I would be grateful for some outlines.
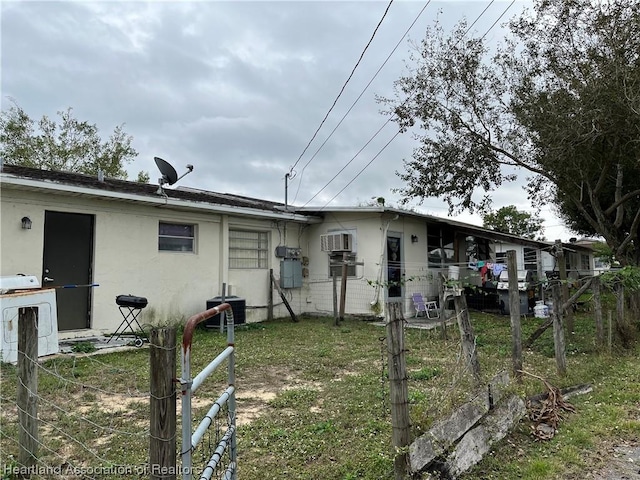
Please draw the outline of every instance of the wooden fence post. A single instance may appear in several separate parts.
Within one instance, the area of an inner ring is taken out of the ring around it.
[[[563,326],[563,318],[561,292],[561,286],[555,281],[552,288],[553,300],[553,324],[554,342],[555,356],[558,374],[562,376],[566,374],[566,355],[565,340]]]
[[[601,282],[599,276],[594,276],[591,282],[591,287],[593,292],[595,324],[596,330],[596,346],[600,349],[602,349],[605,343],[603,317],[601,295]]]
[[[286,297],[279,284],[275,279],[273,275],[273,270],[271,270],[270,275],[271,283],[276,290],[279,294],[281,299],[289,313],[291,317],[294,322],[298,322],[298,318],[290,305]]]
[[[438,278],[440,287],[439,288],[439,313],[441,332],[441,339],[447,340],[446,320],[445,315],[447,297],[445,293],[446,287],[446,280],[443,274],[439,271]]]
[[[561,287],[562,301],[560,305],[565,305],[569,299],[569,294],[568,279],[564,251],[560,239],[555,241],[557,260],[559,270],[560,280],[562,283]],[[559,312],[560,315],[566,316],[566,325],[568,334],[573,336],[574,324],[574,318],[572,305],[568,305],[564,310]],[[554,306],[556,301],[554,297]]]
[[[461,292],[454,296],[454,301],[456,312],[457,323],[460,331],[462,347],[465,360],[471,371],[473,378],[477,385],[480,381],[480,365],[478,360],[473,329],[471,325],[469,313],[464,292]]]
[[[269,289],[268,299],[267,320],[271,321],[274,317],[274,310],[273,293],[274,295],[273,280],[274,276],[273,273],[273,269],[270,269],[269,274],[269,282],[268,291]]]
[[[626,323],[625,316],[625,304],[624,300],[625,294],[625,289],[624,284],[619,280],[615,285],[614,289],[616,294],[616,326],[622,338],[623,344],[626,344],[627,338],[624,336],[628,334],[625,327]]]
[[[17,397],[19,428],[19,463],[21,468],[35,466],[38,456],[38,375],[36,362],[38,358],[38,307],[23,307],[18,310],[18,349],[17,364],[19,381],[17,391]]]
[[[520,308],[520,293],[518,289],[517,264],[516,250],[507,250],[507,257],[509,300],[512,340],[512,357],[513,373],[516,380],[520,381],[522,377],[523,362],[522,353],[521,325]]]
[[[348,272],[347,266],[348,262],[348,253],[343,251],[343,255],[341,271],[341,278],[340,305],[339,319],[342,321],[344,320],[346,301],[347,284]]]
[[[613,341],[612,334],[612,313],[609,309],[608,314],[608,353],[611,354],[612,352],[612,345]]]
[[[176,327],[170,328],[153,328],[150,332],[150,434],[149,455],[150,479],[159,479],[176,478],[177,471],[176,434]]]
[[[407,377],[404,341],[404,320],[399,303],[388,303],[386,310],[388,317],[386,327],[388,351],[388,365],[390,388],[390,399],[392,419],[393,445],[395,449],[394,464],[395,480],[405,480],[408,470],[408,447],[410,443],[410,424]]]
[[[337,280],[337,276],[334,271],[332,277],[332,281],[333,293],[332,291],[333,305],[334,325],[339,326],[338,305]]]

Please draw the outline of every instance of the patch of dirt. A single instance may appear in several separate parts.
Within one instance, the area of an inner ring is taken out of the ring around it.
[[[605,444],[599,448],[596,455],[599,460],[596,467],[590,471],[571,476],[571,480],[640,480],[640,442],[632,441],[620,441]]]
[[[266,408],[269,401],[273,400],[278,393],[273,389],[258,388],[260,389],[251,390],[247,391],[243,390],[239,391],[236,398],[237,402],[237,414],[236,423],[239,427],[247,424],[259,417]]]
[[[98,408],[103,411],[109,413],[116,413],[121,415],[126,414],[132,414],[136,411],[132,408],[132,404],[137,404],[142,401],[148,402],[148,398],[129,398],[123,399],[122,396],[113,395],[99,394],[96,399],[89,404],[81,405],[77,407],[77,411],[81,414],[85,414]]]
[[[610,445],[603,454],[610,460],[605,461],[605,466],[596,471],[581,477],[582,479],[597,480],[640,480],[640,443],[621,443]]]

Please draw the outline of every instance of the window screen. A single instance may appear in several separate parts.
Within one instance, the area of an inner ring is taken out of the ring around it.
[[[194,252],[195,238],[195,225],[160,222],[159,224],[158,247],[159,251],[188,252]]]

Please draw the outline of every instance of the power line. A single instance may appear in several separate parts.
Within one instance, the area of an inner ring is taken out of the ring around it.
[[[424,6],[413,21],[369,82],[327,138],[320,146],[309,161],[304,166],[301,173],[301,177],[306,168],[331,137],[366,91],[381,70],[386,64],[395,51],[418,20],[426,8],[432,2],[429,0]],[[394,119],[395,115],[391,115],[387,120],[354,156],[351,160],[344,165],[342,169],[310,199],[302,206],[307,205],[331,183],[335,180],[340,173],[345,170],[347,166],[351,164],[363,150],[380,132],[386,125]],[[496,0],[492,0],[478,16],[472,24],[467,29],[461,38],[463,38],[479,20]],[[303,178],[300,178],[293,202],[294,203],[297,198]],[[405,103],[409,101],[411,97],[403,102]],[[460,41],[459,39],[454,46]]]
[[[377,76],[387,63],[418,20],[432,0],[429,0],[423,7],[389,54],[362,91],[324,141],[319,147],[313,155],[307,162],[302,169],[295,197],[292,203],[295,203],[302,183],[302,177],[307,166],[313,161],[320,151],[340,126],[367,90]],[[320,193],[319,191],[314,197],[307,202],[307,204]]]
[[[322,207],[319,209],[322,210],[338,196],[366,170],[389,145],[401,132],[397,131],[393,137],[381,148],[378,152],[348,183]]]
[[[303,207],[307,205],[318,195],[330,184],[336,179],[338,175],[348,167],[357,157],[375,138],[386,125],[391,121],[392,117],[390,117],[370,139],[360,149],[334,176],[331,180],[324,185],[320,190],[303,205]]]
[[[345,89],[348,83],[354,74],[368,48],[371,44],[390,7],[394,0],[390,0],[382,17],[378,23],[370,39],[366,45],[359,58],[352,70],[351,73],[343,85],[338,95],[315,132],[294,164],[290,169],[290,175],[317,135]]]
[[[512,0],[512,1],[503,12],[485,33],[481,38],[483,40],[486,36],[494,27],[506,13],[511,7],[515,2],[515,0]]]
[[[381,131],[388,123],[394,119],[396,115],[394,114],[387,119],[384,123],[355,155],[346,165],[308,201],[303,206],[303,207],[307,205],[333,181],[348,165],[352,163],[355,159],[362,151]],[[401,132],[397,132],[362,170],[356,174],[354,178],[328,202],[321,209],[323,209],[341,193],[360,175],[364,172],[364,171],[397,136]],[[495,1],[496,0],[492,0],[476,18],[472,24],[467,29],[464,33],[451,48],[455,47],[464,37],[486,12]],[[484,38],[495,26],[501,18],[502,18],[515,2],[515,0],[512,1],[493,24],[488,29],[481,38]],[[405,104],[413,98],[413,94],[402,103]],[[421,11],[419,15],[423,12]]]

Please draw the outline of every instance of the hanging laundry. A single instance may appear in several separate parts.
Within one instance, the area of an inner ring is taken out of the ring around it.
[[[500,276],[501,272],[506,269],[506,265],[505,264],[495,263],[492,270],[494,276]]]
[[[481,280],[483,285],[485,284],[487,280],[487,277],[488,267],[485,265],[480,268]]]

